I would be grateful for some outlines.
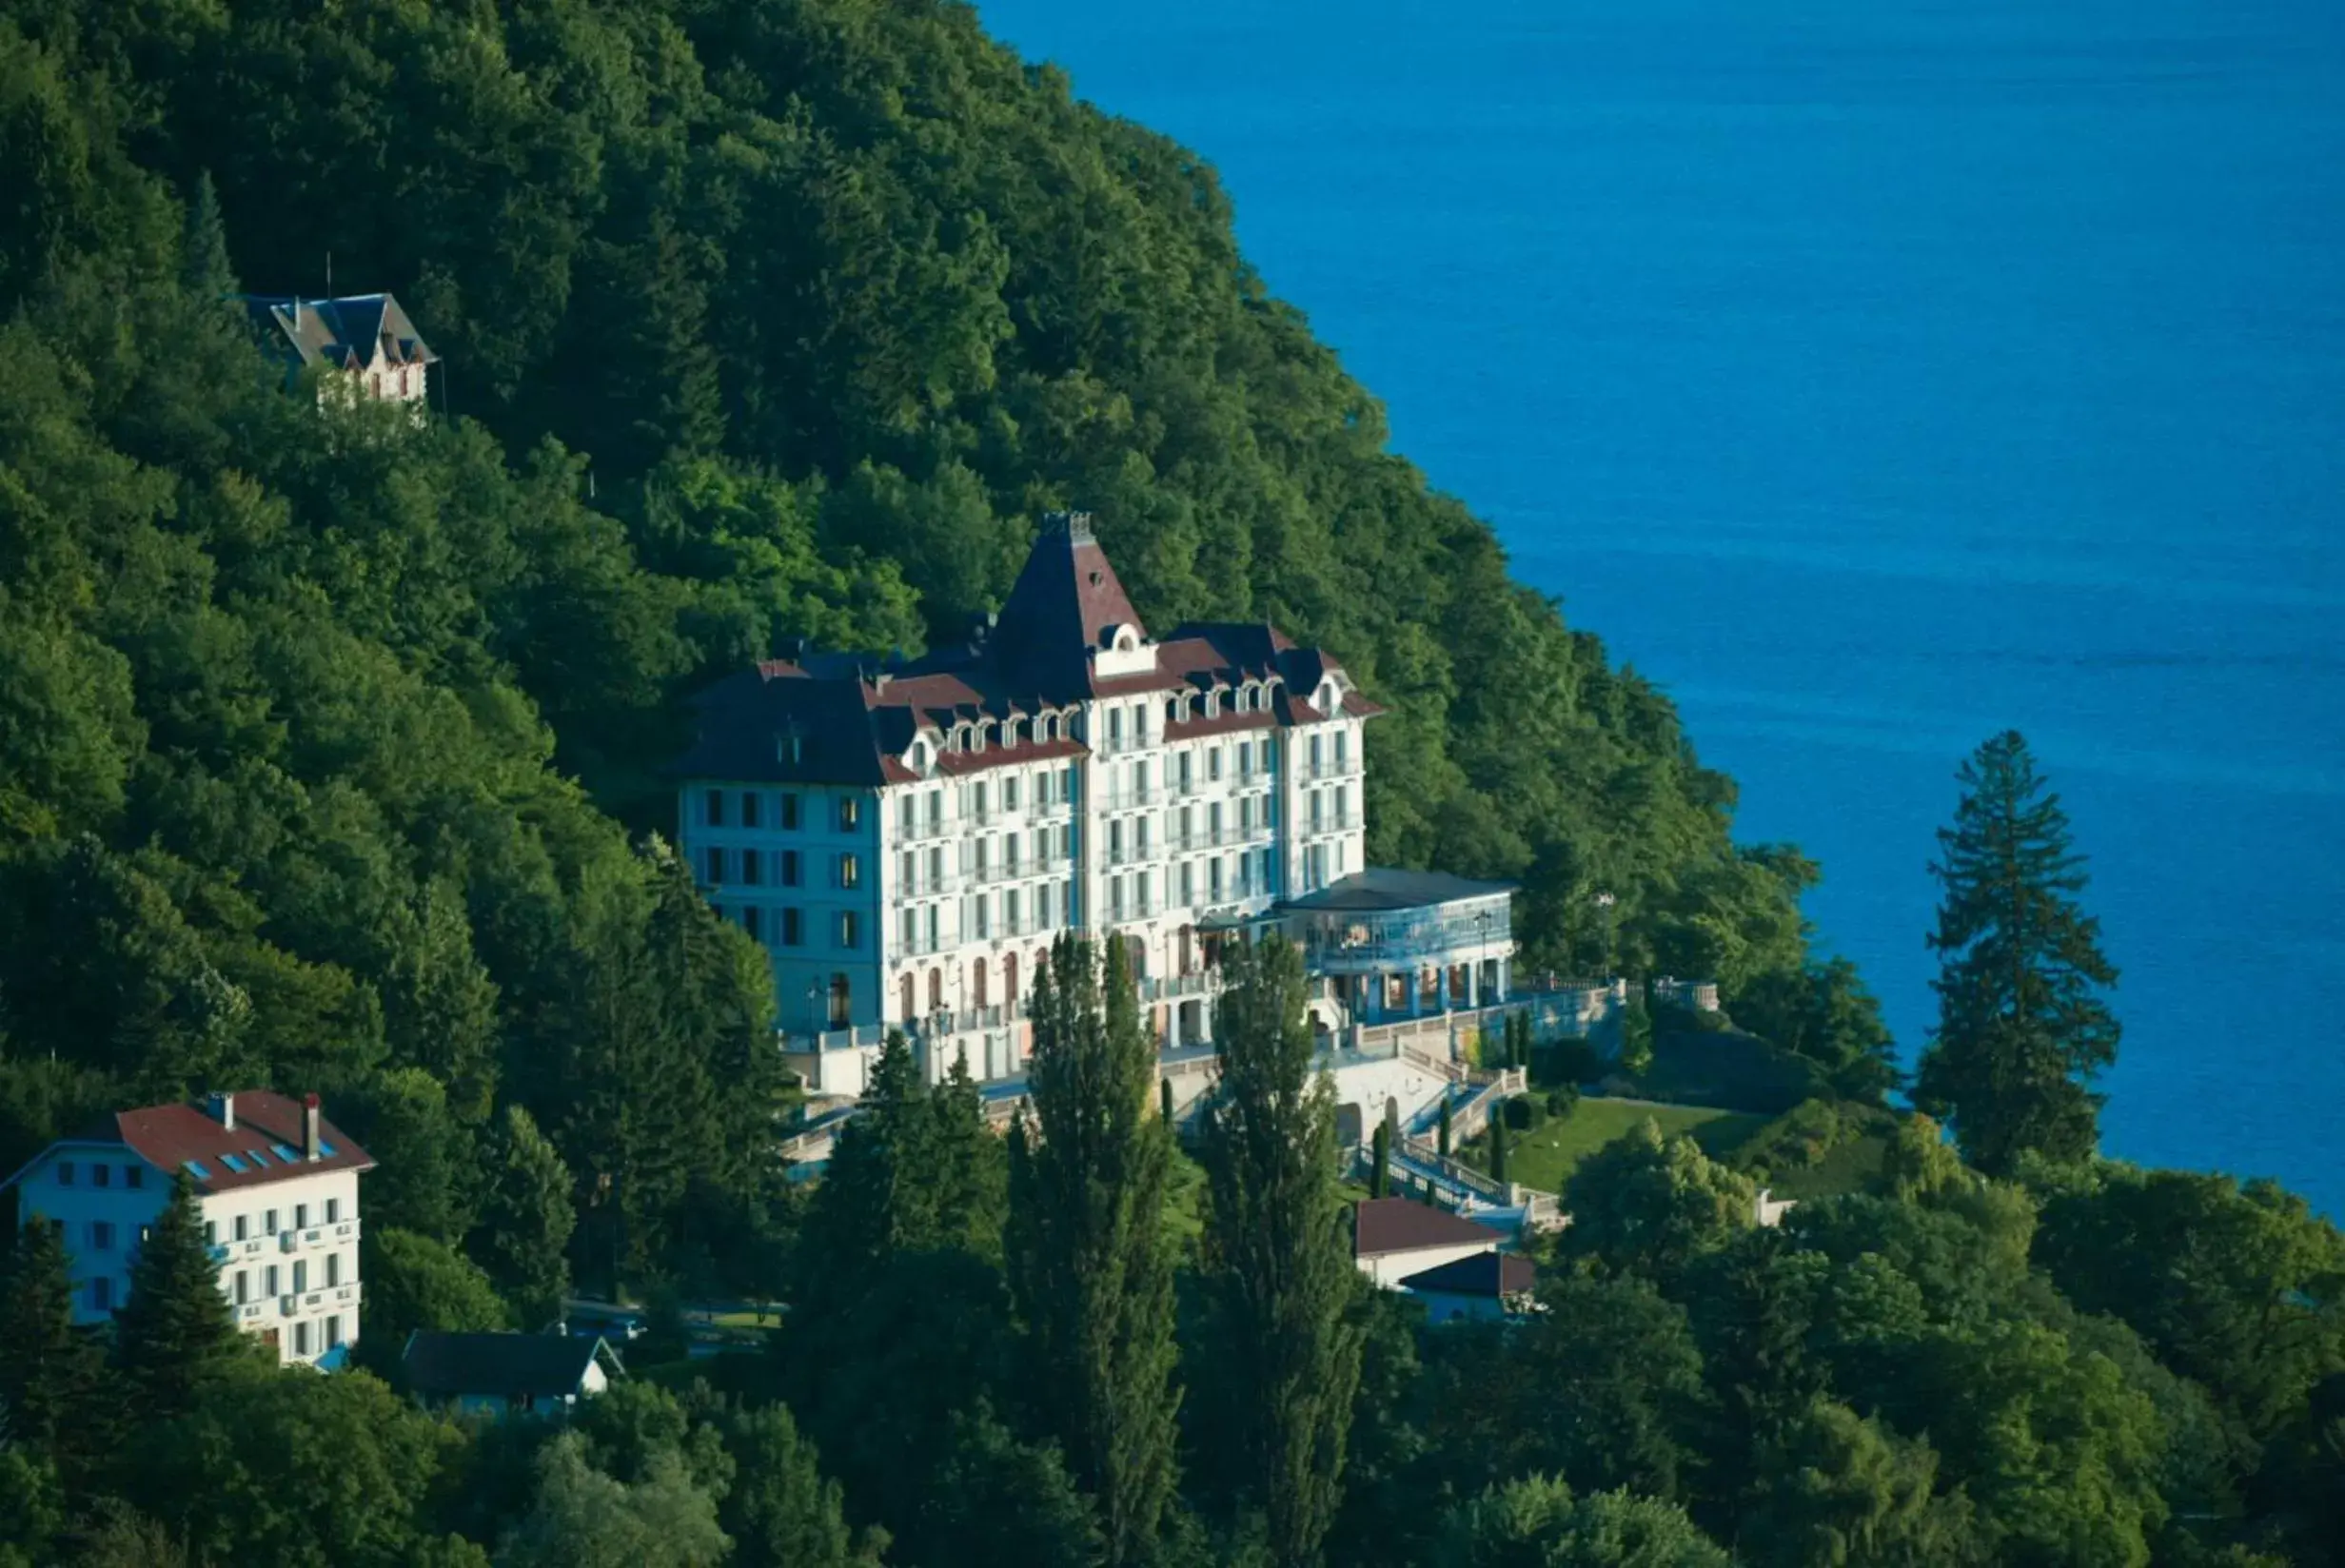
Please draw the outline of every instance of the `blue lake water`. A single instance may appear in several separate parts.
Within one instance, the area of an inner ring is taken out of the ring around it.
[[[1084,97],[1178,137],[1222,170],[1249,257],[1388,405],[1396,446],[1498,526],[1519,572],[1676,696],[1702,755],[1742,782],[1741,835],[1798,841],[1827,872],[1808,907],[1826,943],[1861,962],[1910,1053],[1929,1025],[1932,832],[1951,813],[1956,761],[1994,729],[2025,730],[2059,784],[2093,869],[2126,1031],[2103,1143],[2123,1158],[2276,1175],[2345,1216],[2345,9],[2332,0],[1613,0],[1429,5],[1423,0],[1200,0],[1146,9],[1068,0],[984,0],[995,35],[1068,68]]]

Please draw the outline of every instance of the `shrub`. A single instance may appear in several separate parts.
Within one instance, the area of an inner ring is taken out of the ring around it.
[[[1551,1118],[1560,1120],[1569,1115],[1575,1107],[1580,1098],[1580,1090],[1575,1084],[1566,1084],[1549,1090],[1546,1097],[1547,1111]]]
[[[1578,1087],[1592,1081],[1603,1071],[1604,1062],[1601,1054],[1587,1040],[1565,1039],[1542,1046],[1533,1050],[1530,1071],[1533,1082],[1546,1086]]]
[[[1504,1104],[1504,1112],[1508,1127],[1514,1130],[1527,1132],[1536,1130],[1547,1118],[1547,1107],[1541,1099],[1527,1094],[1510,1097]]]

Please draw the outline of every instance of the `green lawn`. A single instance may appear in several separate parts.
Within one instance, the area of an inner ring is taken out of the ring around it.
[[[1534,1132],[1511,1134],[1508,1152],[1508,1179],[1540,1190],[1558,1192],[1582,1159],[1620,1138],[1644,1119],[1653,1119],[1665,1136],[1690,1134],[1710,1157],[1724,1159],[1770,1119],[1764,1116],[1701,1106],[1656,1105],[1592,1097],[1582,1099],[1567,1117],[1549,1120]],[[1462,1152],[1469,1164],[1488,1169],[1487,1138],[1478,1138]]]

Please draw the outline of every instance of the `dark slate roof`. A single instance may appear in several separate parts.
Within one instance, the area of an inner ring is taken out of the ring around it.
[[[1226,690],[1250,680],[1271,683],[1268,707],[1166,723],[1167,739],[1330,719],[1311,701],[1334,662],[1318,650],[1302,648],[1264,622],[1190,622],[1154,646],[1153,669],[1126,675],[1096,675],[1095,657],[1117,626],[1147,634],[1083,519],[1058,514],[1047,522],[1001,614],[973,630],[972,638],[907,661],[804,652],[723,677],[697,696],[698,739],[667,771],[674,778],[734,782],[794,782],[877,786],[914,778],[902,760],[919,729],[948,734],[956,723],[1021,723],[1016,742],[942,753],[936,771],[948,776],[1085,753],[1083,745],[1063,736],[1041,742],[1023,722],[1095,696]],[[1341,712],[1363,718],[1384,711],[1356,693],[1346,692]]]
[[[207,1194],[244,1189],[328,1171],[374,1169],[375,1161],[323,1115],[320,1124],[321,1158],[303,1158],[304,1105],[288,1096],[259,1089],[234,1093],[235,1128],[226,1128],[207,1107],[187,1104],[160,1105],[108,1114],[75,1136],[75,1143],[121,1144],[169,1176],[193,1160],[203,1172],[188,1171],[199,1192]],[[238,1172],[225,1162],[232,1156],[246,1168]],[[279,1148],[293,1151],[288,1161]]]
[[[280,355],[301,364],[316,363],[338,369],[369,369],[379,361],[394,364],[437,363],[438,356],[423,342],[412,322],[391,294],[375,294],[329,299],[248,295],[241,299],[265,343]]]
[[[1404,1278],[1399,1284],[1411,1291],[1490,1297],[1527,1293],[1534,1288],[1538,1275],[1534,1263],[1520,1254],[1487,1252],[1457,1260]]]
[[[1494,1247],[1504,1237],[1495,1229],[1405,1197],[1362,1200],[1354,1205],[1354,1255],[1363,1258],[1425,1249],[1480,1244]]]
[[[1113,628],[1128,627],[1144,642],[1148,635],[1106,556],[1082,515],[1054,514],[1046,522],[998,616],[992,640],[999,668],[1014,681],[1063,700],[1090,694],[1090,657],[1104,647]]]
[[[420,1330],[413,1332],[402,1356],[403,1374],[410,1390],[441,1397],[548,1398],[573,1395],[598,1354],[610,1355],[603,1340],[551,1334],[458,1333]]]
[[[1422,908],[1513,892],[1514,883],[1472,880],[1444,872],[1389,868],[1370,868],[1341,878],[1317,891],[1283,901],[1282,908],[1306,911],[1364,911]]]

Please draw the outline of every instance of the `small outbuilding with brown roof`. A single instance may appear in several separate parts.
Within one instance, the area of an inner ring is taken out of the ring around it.
[[[1494,1253],[1505,1239],[1499,1230],[1406,1198],[1365,1199],[1353,1205],[1355,1264],[1377,1284],[1399,1286],[1408,1277],[1484,1253]]]

